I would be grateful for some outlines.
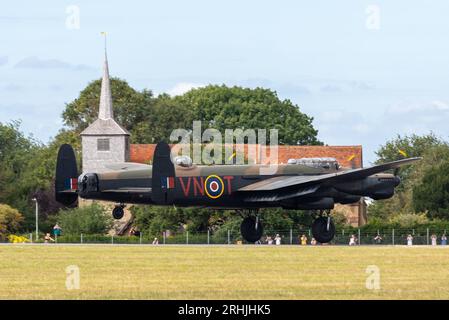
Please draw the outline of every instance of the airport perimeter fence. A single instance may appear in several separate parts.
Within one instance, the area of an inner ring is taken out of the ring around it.
[[[209,232],[180,232],[170,235],[163,233],[158,235],[139,233],[141,234],[121,236],[84,234],[74,235],[64,234],[58,237],[53,236],[49,243],[92,244],[153,244],[156,237],[159,245],[168,244],[200,245],[217,244],[223,245],[230,244],[248,244],[243,240],[239,230],[227,230],[215,233]],[[335,236],[330,245],[348,245],[352,236],[356,238],[355,245],[407,245],[407,236],[411,235],[413,245],[432,245],[432,235],[436,236],[436,245],[447,244],[441,237],[446,234],[446,230],[434,230],[426,228],[427,229],[397,229],[370,231],[364,231],[360,229],[337,229]],[[276,235],[281,236],[281,245],[297,245],[301,244],[300,236],[305,235],[307,238],[307,244],[311,245],[312,235],[311,229],[291,229],[287,230],[265,230],[259,244],[264,245],[268,244],[268,236],[272,239],[274,244]],[[40,234],[37,241],[34,233],[22,235],[29,243],[40,243],[44,242],[44,234]],[[0,242],[11,242],[7,239],[4,239]]]

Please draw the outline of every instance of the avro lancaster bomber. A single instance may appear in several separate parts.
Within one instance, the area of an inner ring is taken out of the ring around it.
[[[363,197],[369,197],[376,200],[393,197],[395,188],[400,184],[400,178],[393,174],[384,172],[416,161],[421,158],[409,158],[365,168],[351,169],[342,169],[334,158],[312,158],[292,159],[286,164],[278,164],[270,174],[262,174],[261,165],[196,165],[186,156],[172,158],[169,145],[161,141],[156,147],[152,164],[125,163],[108,166],[109,172],[88,172],[78,176],[75,154],[70,145],[61,145],[58,155],[55,186],[56,200],[65,205],[73,204],[78,198],[103,200],[117,203],[112,213],[114,218],[119,219],[123,217],[125,204],[140,204],[187,207],[201,207],[217,209],[234,209],[244,215],[241,227],[242,236],[247,241],[253,243],[259,240],[263,233],[263,226],[258,214],[259,208],[278,207],[289,209],[314,210],[320,213],[313,223],[312,228],[313,237],[320,243],[330,242],[335,234],[335,226],[328,212],[338,203],[347,204],[358,202]]]

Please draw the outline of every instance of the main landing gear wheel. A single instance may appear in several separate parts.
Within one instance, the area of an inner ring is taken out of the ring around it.
[[[312,227],[312,232],[313,236],[318,242],[323,243],[327,243],[331,241],[334,237],[335,235],[335,226],[333,222],[330,217],[319,217],[313,222]]]
[[[263,226],[261,222],[258,218],[259,217],[246,217],[242,222],[240,227],[242,236],[247,242],[254,243],[258,241],[262,237],[263,231]]]
[[[113,209],[112,214],[113,218],[117,220],[123,218],[124,214],[124,206],[120,205],[121,206],[117,206]]]

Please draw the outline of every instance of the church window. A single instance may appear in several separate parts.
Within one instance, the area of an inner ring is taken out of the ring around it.
[[[109,151],[110,149],[110,140],[106,138],[100,138],[102,139],[97,139],[97,150],[100,151]]]

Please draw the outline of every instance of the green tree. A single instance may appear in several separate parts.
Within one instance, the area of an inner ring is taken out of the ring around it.
[[[448,160],[437,166],[432,167],[425,172],[422,182],[413,188],[413,205],[416,211],[426,211],[431,218],[438,218],[449,219],[449,158]]]
[[[48,216],[57,212],[62,207],[54,200],[54,178],[57,154],[60,145],[64,143],[69,143],[79,150],[79,138],[78,134],[73,131],[62,129],[54,139],[47,145],[42,144],[31,137],[26,137],[20,129],[20,122],[16,121],[8,124],[0,124],[0,201],[11,205],[23,213],[25,220],[22,226],[23,230],[29,230],[34,228],[34,205],[31,199],[36,197],[39,203],[40,223],[40,227],[47,227],[46,220]],[[80,159],[79,151],[76,153]]]
[[[183,226],[185,220],[184,217],[183,209],[179,208],[160,206],[155,206],[135,205],[130,209],[134,217],[134,224],[141,232],[155,236],[160,235],[162,232],[167,230],[176,231]]]
[[[401,179],[401,185],[395,191],[395,196],[389,199],[375,202],[368,206],[368,213],[369,217],[377,217],[383,219],[388,219],[395,215],[400,214],[404,215],[416,212],[421,212],[413,204],[413,187],[421,184],[425,174],[430,170],[449,160],[449,146],[447,142],[437,138],[432,134],[428,135],[420,136],[403,137],[390,141],[379,150],[378,154],[383,156],[378,162],[397,160],[400,155],[396,150],[400,149],[406,152],[408,156],[421,156],[422,160],[413,164],[412,166],[404,166],[399,172]]]
[[[15,232],[19,230],[20,226],[24,219],[22,215],[18,210],[13,208],[8,205],[4,204],[0,204],[0,240],[4,240],[8,235]]]
[[[202,129],[213,128],[217,129],[224,134],[224,129],[268,129],[278,129],[279,144],[302,145],[311,145],[322,144],[317,138],[318,131],[312,125],[313,118],[301,112],[298,106],[293,104],[290,100],[280,100],[275,92],[269,89],[257,88],[228,87],[224,85],[210,85],[206,87],[194,89],[174,99],[191,111],[193,120],[202,121]]]
[[[25,220],[24,227],[29,226],[31,219],[32,210],[30,206],[30,199],[33,193],[41,182],[37,177],[30,177],[30,172],[40,170],[40,163],[33,163],[38,157],[40,150],[45,147],[40,143],[31,137],[26,137],[20,129],[20,121],[15,121],[7,124],[0,123],[0,202],[8,204],[17,209],[25,215]]]
[[[61,210],[56,217],[58,222],[61,227],[64,234],[103,234],[107,232],[111,229],[113,222],[111,215],[104,207],[95,203],[91,205],[78,207],[79,208]]]
[[[131,130],[132,136],[132,141],[136,143],[156,143],[162,140],[169,141],[170,135],[173,130],[178,128],[185,129],[191,129],[193,121],[193,116],[191,110],[185,105],[165,94],[161,94],[154,100],[144,117],[139,120]]]
[[[152,107],[154,99],[151,91],[145,90],[139,92],[129,86],[127,82],[118,78],[111,78],[110,82],[114,109],[114,116],[118,123],[119,123],[132,132],[134,127],[145,120],[152,111]],[[89,83],[86,88],[81,91],[78,97],[73,101],[67,104],[62,115],[64,122],[68,127],[79,133],[83,130],[90,124],[98,118],[98,113],[101,88],[101,79]]]
[[[432,133],[425,135],[418,135],[414,134],[406,136],[397,135],[394,139],[388,141],[375,152],[378,157],[376,163],[381,163],[393,161],[401,159],[405,157],[421,157],[431,148],[437,146],[444,145],[447,143],[437,137]],[[410,171],[413,170],[411,166],[406,166],[399,169],[397,173],[403,181],[408,178]]]

